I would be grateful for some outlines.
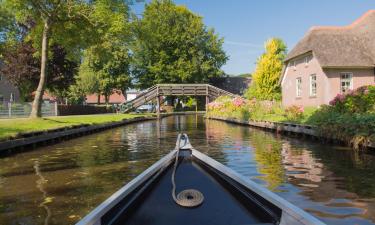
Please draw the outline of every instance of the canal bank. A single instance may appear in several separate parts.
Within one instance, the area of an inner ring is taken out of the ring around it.
[[[84,123],[75,125],[65,126],[62,127],[43,130],[38,130],[30,132],[22,132],[18,134],[14,137],[9,137],[9,140],[4,140],[0,141],[0,156],[5,156],[16,153],[33,149],[36,147],[51,144],[76,137],[94,133],[132,123],[150,120],[157,119],[155,115],[149,115],[147,116],[133,116],[133,118],[123,119],[119,121],[111,122],[107,122],[95,124],[88,124]]]
[[[174,148],[177,134],[181,130],[188,134],[194,147],[246,177],[264,186],[289,201],[318,217],[328,224],[356,224],[375,225],[375,219],[375,155],[355,152],[345,147],[281,135],[247,126],[241,126],[222,121],[206,120],[200,115],[179,115],[166,117],[159,120],[151,120],[134,123],[71,139],[51,145],[38,147],[31,151],[0,158],[0,220],[2,225],[22,224],[35,225],[43,224],[56,225],[68,225],[73,224],[110,196],[114,192],[168,153]]]
[[[329,142],[337,144],[347,145],[352,148],[351,143],[345,143],[344,141],[330,138],[319,132],[316,127],[310,125],[302,124],[298,124],[282,122],[258,121],[247,121],[234,118],[226,118],[215,116],[206,116],[207,119],[223,121],[236,124],[250,126],[267,130],[274,131],[277,133],[288,134],[292,134],[302,136],[308,136],[313,138],[322,140],[325,142]],[[375,142],[368,141],[363,147],[365,147],[371,150],[375,149]]]
[[[90,124],[85,123],[85,120],[79,124],[73,125],[69,125],[61,127],[49,129],[32,131],[33,132],[21,132],[15,136],[4,140],[0,140],[0,157],[24,151],[32,150],[37,147],[56,143],[65,140],[90,134],[137,122],[141,122],[149,120],[154,120],[159,118],[155,114],[141,115],[134,114],[128,116],[131,118],[126,118],[119,121],[101,122]],[[195,112],[184,112],[164,113],[159,115],[160,118],[176,115],[204,114],[204,112],[199,111]],[[83,118],[86,116],[70,116],[69,118],[75,117],[79,118],[79,117]],[[56,118],[47,118],[47,120],[56,121]],[[98,117],[102,117],[106,115],[98,115]],[[90,117],[96,117],[91,115],[90,115]],[[59,122],[63,123],[65,122],[61,121]]]

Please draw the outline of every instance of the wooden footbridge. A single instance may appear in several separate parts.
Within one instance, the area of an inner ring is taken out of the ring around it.
[[[206,96],[206,104],[213,100],[222,95],[226,95],[232,97],[236,97],[237,95],[208,84],[158,84],[147,89],[140,94],[134,99],[126,103],[122,108],[122,112],[128,112],[139,107],[144,104],[157,98],[158,105],[157,110],[158,114],[160,111],[160,106],[161,96]]]

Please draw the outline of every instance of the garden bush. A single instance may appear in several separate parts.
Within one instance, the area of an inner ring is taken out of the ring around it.
[[[285,109],[285,115],[288,120],[293,121],[298,121],[302,119],[303,118],[304,108],[305,107],[294,105],[290,106]]]
[[[335,110],[341,113],[360,113],[375,112],[375,86],[364,86],[355,90],[351,90],[344,94],[339,94],[329,103],[333,108]]]
[[[255,99],[247,100],[240,98],[231,99],[230,97],[220,97],[216,100],[208,105],[208,116],[213,116],[225,118],[234,118],[244,120],[282,122],[290,122],[307,124],[315,126],[322,137],[337,139],[348,143],[356,149],[364,148],[370,142],[375,143],[375,86],[364,86],[344,94],[337,95],[328,105],[324,105],[318,108],[308,107],[305,108],[295,105],[285,108],[282,107],[280,102],[274,101],[259,101]]]

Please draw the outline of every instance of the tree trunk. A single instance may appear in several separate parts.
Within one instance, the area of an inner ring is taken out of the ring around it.
[[[30,116],[31,118],[35,118],[43,116],[41,110],[43,97],[47,76],[47,72],[48,50],[48,40],[50,25],[49,19],[44,20],[44,26],[42,40],[41,62],[41,70],[39,83],[37,88],[32,106],[32,110]]]
[[[109,94],[107,93],[106,92],[104,96],[105,98],[105,104],[108,105],[109,101]]]
[[[98,93],[97,98],[97,104],[100,105],[100,93]]]

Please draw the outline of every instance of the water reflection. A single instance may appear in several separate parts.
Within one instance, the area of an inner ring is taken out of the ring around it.
[[[345,148],[324,145],[306,140],[301,140],[275,136],[271,133],[218,121],[205,121],[201,115],[167,117],[160,121],[150,121],[131,125],[76,139],[6,158],[0,159],[0,224],[73,224],[105,199],[112,193],[143,171],[173,148],[178,130],[187,132],[193,144],[196,148],[283,197],[319,217],[330,224],[375,224],[375,159],[373,155],[355,153]]]
[[[45,189],[45,185],[47,182],[47,181],[42,174],[40,170],[40,165],[38,161],[35,161],[34,166],[35,171],[36,175],[40,178],[35,182],[37,183],[36,187],[39,189],[42,194],[42,198],[43,202],[41,203],[40,203],[39,207],[43,207],[45,209],[46,213],[45,219],[44,221],[44,225],[48,225],[51,217],[51,211],[48,206],[48,203],[51,203],[53,198],[48,196],[48,194],[46,190]]]

